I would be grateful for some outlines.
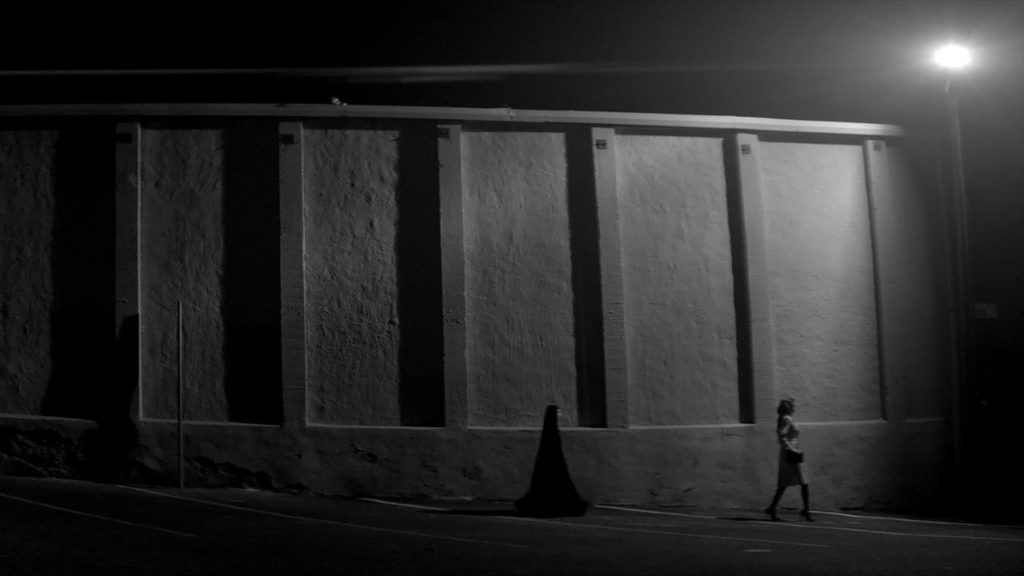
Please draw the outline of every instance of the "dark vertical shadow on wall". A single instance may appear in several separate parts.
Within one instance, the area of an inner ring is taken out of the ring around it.
[[[444,424],[445,409],[443,359],[443,332],[440,215],[436,134],[433,123],[403,123],[399,144],[399,175],[396,193],[398,217],[396,236],[396,251],[400,332],[399,355],[399,403],[401,424],[412,426],[440,426]]]
[[[137,430],[131,414],[131,403],[139,383],[139,315],[132,315],[123,320],[117,330],[114,357],[114,368],[99,397],[101,403],[97,416],[97,429],[88,446],[89,471],[92,478],[99,481],[116,482],[129,479],[130,456],[137,443]]]
[[[111,384],[113,345],[109,330],[114,313],[114,152],[113,131],[107,123],[67,121],[61,125],[55,152],[53,229],[52,234],[52,281],[51,352],[52,370],[42,407],[43,415],[95,419],[102,409],[103,390]]]
[[[739,178],[739,164],[736,152],[737,144],[735,134],[723,139],[723,155],[725,162],[727,185],[727,206],[730,235],[737,347],[738,389],[739,413],[741,423],[755,423],[755,405],[753,372],[751,314],[743,201]]]
[[[594,164],[589,128],[572,128],[567,132],[568,202],[574,312],[574,334],[576,359],[578,420],[580,426],[602,427],[606,425],[603,320],[600,263],[599,226],[594,171]]]
[[[274,120],[246,119],[226,124],[224,132],[224,203],[223,207],[224,255],[222,316],[224,324],[225,390],[229,419],[236,422],[280,424],[282,416],[280,293],[280,264],[277,125]]]

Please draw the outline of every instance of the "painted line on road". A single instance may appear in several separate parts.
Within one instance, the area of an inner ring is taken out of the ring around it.
[[[762,524],[795,528],[818,529],[864,533],[883,535],[912,536],[922,537],[988,541],[1024,542],[1024,539],[1012,538],[958,535],[927,534],[921,533],[886,531],[854,528],[813,525],[766,521],[755,521]],[[682,513],[636,509],[624,507],[598,505],[594,507],[625,511],[690,518],[711,519],[720,519],[716,517],[687,514]],[[889,519],[882,517],[859,516],[817,511],[812,511],[816,514],[827,514],[869,519]],[[926,521],[922,523],[946,524],[963,526],[993,527],[988,525],[935,522]]]
[[[446,508],[428,506],[411,504],[406,503],[389,501],[381,499],[371,498],[357,498],[358,500],[380,504],[388,505],[398,507],[435,511],[449,512],[450,510]]]
[[[819,511],[813,510],[814,514],[827,515],[857,519],[864,519],[924,524],[960,526],[971,527],[997,528],[1016,529],[1024,529],[1024,525],[998,524],[986,524],[949,521],[929,520],[906,518],[878,516],[859,515],[846,513]]]
[[[6,498],[28,504],[72,514],[129,526],[167,533],[180,536],[189,537],[195,537],[194,534],[187,533],[150,525],[132,522],[106,516],[81,511],[46,503],[19,497],[4,493],[0,493],[0,497]]]
[[[641,513],[657,515],[663,515],[702,519],[710,519],[717,520],[718,518],[714,516],[689,514],[683,513],[650,510],[606,505],[594,505],[595,508]]]
[[[717,540],[732,541],[763,544],[768,543],[772,544],[819,548],[830,548],[830,545],[815,544],[803,542],[783,541],[755,538],[749,538],[722,536],[698,533],[623,527],[598,524],[589,524],[559,521],[545,519],[510,516],[494,516],[499,518],[536,523],[582,528],[638,533],[688,537]]]
[[[165,493],[129,486],[120,486],[123,488],[157,496],[187,501],[274,517],[364,530],[378,532],[421,537],[430,539],[452,541],[477,544],[486,544],[518,548],[529,548],[529,546],[505,542],[438,535],[424,532],[391,529],[352,523],[280,513],[200,499],[174,494]]]
[[[901,532],[842,527],[815,525],[810,525],[803,523],[796,523],[765,521],[755,521],[761,524],[791,528],[817,530],[827,530],[892,536],[915,537],[942,539],[952,539],[976,541],[994,541],[1024,543],[1024,539],[1018,538],[1011,538],[942,534],[932,534],[909,532]]]

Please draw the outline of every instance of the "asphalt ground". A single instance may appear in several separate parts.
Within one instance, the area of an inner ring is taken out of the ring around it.
[[[3,576],[64,574],[203,575],[385,575],[389,574],[516,575],[560,574],[599,575],[719,574],[926,575],[1024,575],[1024,526],[962,523],[893,516],[816,511],[813,524],[801,520],[794,509],[780,509],[783,522],[769,522],[761,510],[594,506],[584,517],[540,519],[517,516],[509,502],[402,502],[374,499],[345,499],[232,489],[185,489],[97,484],[77,481],[0,477],[0,572]]]

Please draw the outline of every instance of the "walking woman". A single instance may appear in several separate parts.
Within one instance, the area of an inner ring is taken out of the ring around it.
[[[813,521],[810,513],[809,502],[809,488],[803,462],[803,453],[799,446],[799,431],[793,417],[796,407],[794,398],[787,398],[780,401],[777,410],[778,415],[777,424],[777,434],[780,445],[777,488],[772,501],[766,512],[773,521],[779,521],[776,511],[777,506],[785,490],[789,486],[800,485],[803,507],[801,514],[807,521]]]

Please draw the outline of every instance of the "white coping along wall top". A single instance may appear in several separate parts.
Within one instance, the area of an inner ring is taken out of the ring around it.
[[[742,130],[813,134],[834,134],[888,137],[908,136],[908,131],[899,126],[883,124],[726,116],[607,112],[564,110],[520,110],[508,108],[481,108],[338,105],[328,104],[231,104],[176,103],[172,104],[89,104],[67,105],[22,105],[0,106],[0,116],[94,116],[117,115],[142,116],[240,116],[328,118],[332,117],[416,119],[448,121],[546,123],[667,127],[718,130]]]

